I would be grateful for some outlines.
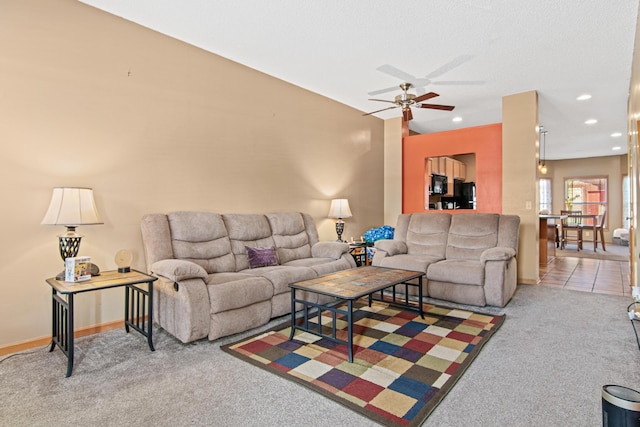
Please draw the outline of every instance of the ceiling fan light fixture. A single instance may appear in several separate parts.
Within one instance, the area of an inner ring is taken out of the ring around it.
[[[393,101],[381,99],[370,99],[368,100],[395,104],[395,106],[386,108],[372,112],[362,114],[365,116],[373,114],[390,109],[401,107],[404,121],[409,121],[413,119],[412,108],[430,109],[452,111],[455,107],[453,106],[427,103],[423,103],[423,101],[439,96],[437,93],[431,92],[418,96],[407,91],[414,86],[409,82],[400,84],[400,88],[404,91],[399,95],[395,96]]]

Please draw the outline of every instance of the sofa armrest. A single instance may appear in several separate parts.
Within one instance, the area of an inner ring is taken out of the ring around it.
[[[199,278],[203,280],[207,278],[208,274],[201,266],[190,261],[174,259],[166,259],[155,262],[151,266],[152,273],[176,282],[191,279]]]
[[[318,242],[312,246],[311,250],[313,258],[323,258],[340,259],[343,255],[349,251],[349,247],[348,243],[340,242]]]
[[[153,285],[153,321],[182,342],[187,343],[206,337],[209,333],[211,320],[210,303],[207,287],[204,280],[199,278],[188,279],[177,282],[161,276]]]
[[[496,247],[490,248],[482,252],[480,259],[481,262],[492,261],[506,261],[512,258],[516,255],[516,251],[512,248],[504,247]]]
[[[385,251],[388,256],[392,256],[400,254],[408,254],[408,249],[406,243],[402,241],[396,240],[377,240],[374,245],[377,250]]]

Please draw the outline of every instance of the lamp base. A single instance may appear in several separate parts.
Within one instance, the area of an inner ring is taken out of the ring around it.
[[[340,242],[344,242],[341,238],[342,235],[344,230],[344,221],[340,220],[342,219],[337,219],[339,220],[336,223],[336,232],[338,237],[337,241]]]
[[[67,232],[59,236],[59,249],[60,255],[63,261],[70,257],[76,257],[78,253],[82,237],[82,236],[75,232],[75,226],[67,226]]]

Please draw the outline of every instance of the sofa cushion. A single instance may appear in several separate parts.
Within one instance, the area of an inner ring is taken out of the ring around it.
[[[255,268],[269,266],[273,266],[278,265],[278,261],[274,247],[269,247],[263,248],[246,246],[245,248],[247,252],[248,260],[251,269]]]
[[[235,256],[235,271],[242,271],[250,268],[246,246],[257,247],[275,247],[274,242],[271,236],[271,229],[265,216],[258,214],[223,214],[222,218],[227,229],[231,246],[231,250]]]
[[[448,242],[446,248],[446,260],[480,260],[481,255],[485,249],[491,248],[496,246],[498,240],[499,214],[473,213],[463,213],[452,216],[449,232]],[[453,283],[457,280],[451,280]]]
[[[271,299],[273,295],[273,287],[270,281],[262,277],[240,273],[231,272],[227,273],[218,273],[210,274],[207,280],[207,288],[209,296],[211,314],[244,307],[263,301],[267,301]]]
[[[312,246],[311,251],[312,257],[323,258],[330,258],[335,260],[340,258],[344,254],[348,252],[349,248],[348,243],[336,242],[319,242]]]
[[[271,228],[272,235],[280,263],[285,264],[293,260],[311,257],[311,245],[303,216],[299,213],[295,212],[288,212],[286,213],[274,213],[266,215]]]
[[[151,265],[157,261],[167,259],[171,259],[175,258],[172,245],[170,228],[167,215],[165,214],[147,214],[142,217],[141,224],[141,228],[147,271],[151,271]]]
[[[376,264],[376,266],[390,268],[395,268],[420,272],[426,273],[429,266],[433,263],[440,261],[440,258],[426,255],[419,255],[401,254],[390,257],[381,258],[380,262]]]
[[[207,273],[235,271],[235,262],[226,228],[220,214],[205,212],[175,212],[167,215],[171,233],[173,252],[176,259],[183,259],[191,261],[203,267]]]
[[[499,222],[499,233],[497,246],[512,248],[517,251],[518,246],[520,217],[516,215],[501,215]]]
[[[242,273],[260,276],[269,280],[273,287],[273,294],[276,295],[290,291],[289,284],[294,282],[316,278],[317,275],[313,269],[307,267],[275,266],[268,266],[270,267],[265,267],[246,270]]]
[[[406,254],[408,251],[407,245],[404,241],[396,240],[380,240],[375,242],[375,248],[386,252],[388,256],[393,256],[401,254]]]
[[[429,281],[434,281],[454,283],[458,284],[483,286],[485,274],[484,263],[473,260],[444,260],[429,265],[427,272],[427,277]]]
[[[452,215],[447,213],[426,213],[422,214],[413,214],[410,220],[406,236],[407,253],[413,255],[422,255],[431,256],[440,259],[444,259]]]
[[[338,259],[322,258],[319,259],[325,261],[320,263],[315,263],[310,266],[316,273],[319,276],[328,274],[356,267],[354,258],[349,254],[347,254]],[[314,260],[318,260],[318,258],[313,258]]]

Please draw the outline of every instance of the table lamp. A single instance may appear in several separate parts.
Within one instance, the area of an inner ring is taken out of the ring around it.
[[[41,224],[46,225],[61,225],[66,226],[67,232],[58,236],[60,255],[64,262],[67,258],[77,256],[79,249],[82,236],[75,231],[76,227],[82,225],[86,225],[103,224],[98,213],[95,203],[92,189],[88,188],[67,187],[65,188],[54,188],[50,204]],[[61,276],[64,277],[64,270]]]
[[[353,216],[350,210],[348,200],[346,199],[332,199],[328,218],[337,218],[336,225],[336,232],[338,237],[337,241],[342,242],[344,241],[341,239],[344,229],[344,223],[343,218],[349,218]]]

